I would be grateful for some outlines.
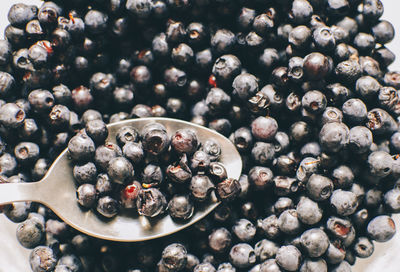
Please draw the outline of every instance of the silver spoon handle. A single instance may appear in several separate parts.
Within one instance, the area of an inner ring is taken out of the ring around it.
[[[9,204],[13,202],[28,201],[33,201],[42,203],[46,203],[45,199],[45,195],[41,189],[42,182],[34,182],[30,183],[8,183],[0,184],[0,204]]]

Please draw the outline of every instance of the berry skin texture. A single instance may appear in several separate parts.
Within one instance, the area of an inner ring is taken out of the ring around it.
[[[247,268],[256,262],[256,255],[253,248],[248,244],[246,243],[241,243],[234,245],[231,249],[229,255],[230,262],[235,266],[239,268]]]
[[[370,238],[370,239],[374,240],[378,242],[385,242],[389,240],[393,237],[396,232],[396,227],[394,222],[392,218],[388,216],[384,215],[381,215],[376,217],[370,221],[367,227],[367,233]]]
[[[330,203],[338,215],[344,216],[348,216],[354,213],[356,210],[358,206],[357,196],[352,192],[339,189],[334,191],[333,191],[332,195],[330,199]]]
[[[95,146],[94,142],[90,138],[90,137],[85,134],[79,134],[73,137],[72,137],[68,144],[68,150],[69,154],[73,160],[80,161],[87,161],[93,158],[95,153]]]
[[[187,262],[187,251],[185,247],[181,244],[175,243],[169,245],[163,250],[161,259],[163,264],[169,269],[174,270],[180,270],[185,267],[185,266]]]
[[[323,126],[320,132],[319,136],[319,140],[322,148],[330,152],[337,152],[344,148],[348,144],[349,140],[349,128],[345,124],[333,122],[334,123],[328,123]]]
[[[53,271],[57,263],[57,260],[55,255],[52,249],[46,246],[38,246],[31,251],[29,258],[30,266],[33,272],[48,272]]]
[[[294,246],[290,245],[286,246],[283,246],[278,249],[276,256],[276,263],[282,268],[288,271],[297,271],[300,266],[301,262],[301,254],[299,250]]]
[[[314,229],[310,229],[304,232],[301,236],[300,241],[301,239],[301,244],[311,258],[319,257],[323,255],[328,248],[329,244],[329,239],[326,233],[322,230],[315,228]]]
[[[251,124],[251,130],[254,137],[259,140],[263,141],[267,141],[272,140],[275,136],[278,130],[278,124],[274,118],[268,117],[258,117],[258,118],[254,120]]]
[[[175,135],[173,135],[171,141],[171,145],[174,150],[179,153],[183,153],[192,154],[197,149],[198,143],[197,137],[195,133],[192,130],[188,129],[182,129],[175,132]]]
[[[388,176],[391,172],[393,167],[393,160],[391,156],[387,153],[383,151],[376,151],[371,153],[368,157],[368,161],[369,170],[372,175],[376,177],[381,178]]]
[[[17,228],[16,233],[17,238],[21,245],[25,247],[26,248],[33,248],[37,246],[42,242],[45,235],[44,224],[41,222],[37,220],[33,219],[29,219],[19,224]]]

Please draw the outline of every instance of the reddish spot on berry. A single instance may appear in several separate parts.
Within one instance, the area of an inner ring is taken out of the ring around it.
[[[209,85],[215,88],[216,86],[217,88],[216,77],[214,75],[210,75],[209,79],[208,80]]]
[[[124,193],[124,197],[127,199],[132,198],[136,198],[137,196],[138,190],[138,186],[134,184],[132,184],[125,187]]]
[[[73,24],[75,24],[75,21],[72,13],[70,11],[69,16],[69,17]]]
[[[45,42],[43,42],[43,45],[47,52],[47,53],[52,54],[53,53],[53,49],[52,49],[51,45],[50,45]]]
[[[334,227],[336,233],[342,236],[345,235],[346,235],[350,232],[350,228],[343,225],[339,223],[336,223]]]

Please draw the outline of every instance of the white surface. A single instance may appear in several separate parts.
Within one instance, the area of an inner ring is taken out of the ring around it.
[[[27,272],[31,271],[28,262],[29,251],[20,246],[15,237],[15,232],[16,224],[12,223],[0,213],[0,272]],[[375,243],[375,254],[370,258],[362,260],[358,260],[356,267],[352,269],[355,272],[374,272],[382,270],[386,272],[400,272],[400,263],[398,259],[398,255],[400,251],[400,235],[398,233],[390,242],[381,244]],[[399,14],[400,2],[396,0],[383,0],[385,11],[383,18],[391,22],[397,31],[396,38],[388,46],[391,50],[395,52],[398,58],[395,63],[391,66],[391,70],[400,70],[400,18]],[[21,1],[9,0],[0,0],[0,36],[3,37],[3,31],[7,24],[7,13],[11,5],[18,2],[21,2],[40,5],[40,1],[36,0],[25,0]],[[400,216],[396,216],[395,219],[398,231],[400,233]]]

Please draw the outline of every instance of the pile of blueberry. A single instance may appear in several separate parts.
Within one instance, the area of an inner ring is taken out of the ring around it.
[[[8,218],[19,223],[17,237],[23,246],[33,249],[29,261],[33,272],[53,271],[136,272],[207,271],[230,272],[237,271],[266,272],[290,271],[313,272],[348,272],[357,259],[371,256],[374,250],[373,241],[384,242],[392,238],[396,230],[391,214],[400,212],[400,134],[399,125],[400,103],[400,73],[388,70],[396,56],[384,45],[394,38],[394,27],[382,18],[383,6],[380,0],[70,0],[44,1],[41,7],[15,3],[8,13],[9,25],[5,30],[6,39],[0,41],[0,182],[32,182],[42,178],[52,161],[70,143],[70,153],[74,141],[88,141],[87,134],[95,144],[104,141],[104,124],[131,118],[167,116],[187,120],[213,129],[230,138],[242,156],[243,172],[239,180],[240,192],[236,200],[223,203],[209,216],[192,227],[165,238],[141,243],[115,243],[87,237],[70,228],[49,210],[36,203],[16,203],[1,208]],[[130,164],[119,156],[120,146],[92,145],[90,158],[77,152],[77,159],[87,161],[98,153],[99,175],[89,175],[99,186],[78,189],[79,195],[88,193],[101,195],[109,183],[106,176],[115,175],[113,183],[128,183],[109,167],[100,163],[114,151],[120,161]],[[78,182],[87,183],[85,173],[94,169],[91,163],[74,169]],[[129,144],[130,152],[136,153],[137,144]],[[106,197],[99,205],[114,201]],[[148,171],[157,173],[157,167],[150,166]],[[87,197],[79,200],[85,206]],[[100,208],[102,215],[109,215]]]
[[[68,144],[68,151],[70,156],[74,161],[73,175],[78,185],[77,194],[78,203],[85,208],[94,208],[102,217],[111,218],[117,215],[121,206],[133,214],[132,209],[147,217],[155,217],[162,214],[167,210],[169,215],[175,220],[187,220],[191,218],[195,208],[192,200],[202,203],[208,200],[212,191],[216,190],[218,198],[224,201],[232,201],[239,195],[241,188],[237,180],[228,178],[227,172],[223,164],[218,161],[221,154],[221,148],[217,142],[211,139],[200,143],[195,132],[190,129],[179,129],[172,135],[168,135],[166,128],[161,123],[151,122],[144,126],[140,134],[133,126],[123,126],[116,132],[116,140],[117,144],[107,141],[108,131],[105,123],[101,120],[91,120],[86,125],[85,130],[72,137]]]

